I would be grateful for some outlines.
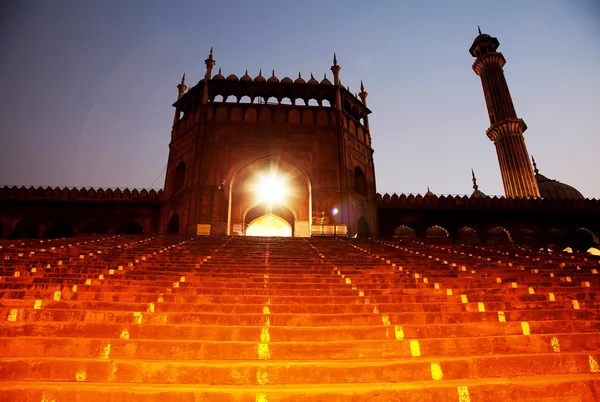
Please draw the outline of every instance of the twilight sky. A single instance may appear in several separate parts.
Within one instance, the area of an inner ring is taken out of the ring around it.
[[[544,175],[572,185],[589,198],[600,198],[600,4],[595,0],[484,1],[402,0],[378,1],[157,1],[143,0],[27,1],[5,0],[0,3],[0,184],[148,188],[165,168],[178,83],[184,70],[191,86],[203,77],[208,50],[213,46],[217,69],[222,66],[224,75],[275,71],[278,77],[316,74],[320,79],[326,71],[329,79],[333,52],[337,52],[342,82],[357,93],[362,78],[367,89],[378,192],[425,193],[428,185],[436,194],[471,194],[470,168],[474,168],[480,189],[487,194],[504,194],[495,149],[484,133],[489,124],[480,81],[471,68],[474,59],[467,53],[480,25],[483,31],[497,37],[507,62],[504,70],[517,112],[527,123],[526,144]],[[160,188],[165,184],[163,174],[153,187]]]

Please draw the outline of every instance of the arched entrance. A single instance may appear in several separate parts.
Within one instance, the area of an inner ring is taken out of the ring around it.
[[[244,224],[246,236],[277,236],[286,237],[293,236],[293,230],[295,219],[293,212],[284,206],[280,205],[274,205],[269,203],[263,202],[251,208],[245,215]]]
[[[310,181],[306,173],[296,166],[275,156],[267,156],[255,160],[239,168],[233,175],[230,185],[228,219],[228,234],[256,236],[292,236],[301,237],[310,236],[311,196],[311,190]]]

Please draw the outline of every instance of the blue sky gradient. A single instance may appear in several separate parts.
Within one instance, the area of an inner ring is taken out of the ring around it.
[[[480,25],[483,31],[497,37],[506,60],[505,73],[518,115],[527,121],[526,144],[544,175],[572,185],[589,198],[600,198],[600,3],[594,0],[482,1],[216,1],[26,1],[6,0],[0,7],[0,184],[148,188],[165,167],[178,83],[185,70],[189,85],[199,82],[205,71],[204,61],[212,45],[218,69],[241,76],[247,68],[251,76],[274,69],[278,78],[327,74],[329,78],[333,52],[337,53],[343,83],[356,93],[363,79],[368,95],[378,192],[425,193],[428,185],[436,194],[471,194],[470,168],[475,168],[480,189],[487,194],[504,194],[494,146],[484,134],[489,125],[480,80],[470,68],[474,59],[467,53]],[[163,187],[164,175],[153,186]]]

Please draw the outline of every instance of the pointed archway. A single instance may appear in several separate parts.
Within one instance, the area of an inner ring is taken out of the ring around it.
[[[286,237],[293,236],[293,231],[295,219],[294,214],[291,210],[281,205],[274,205],[263,202],[249,209],[244,218],[245,236],[267,236]]]

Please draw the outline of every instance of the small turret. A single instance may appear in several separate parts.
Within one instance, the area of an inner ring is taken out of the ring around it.
[[[184,94],[187,88],[187,87],[185,84],[185,78],[186,76],[184,71],[181,81],[181,82],[178,86],[177,84],[178,94],[178,99],[180,99]]]
[[[473,168],[472,170],[471,168],[472,174],[473,188],[474,190],[472,194],[471,193],[471,197],[479,198],[482,197],[486,197],[486,195],[480,191],[478,189],[477,180],[475,176]]]
[[[214,59],[213,58],[213,47],[211,47],[208,58],[205,60],[206,70],[205,76],[204,79],[204,89],[202,99],[202,103],[204,104],[208,103],[208,82],[209,82],[212,75],[212,69],[216,63]]]

